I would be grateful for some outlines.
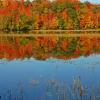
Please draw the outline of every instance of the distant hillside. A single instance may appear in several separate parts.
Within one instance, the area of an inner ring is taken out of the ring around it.
[[[78,0],[58,0],[51,2],[47,0],[35,0],[31,2],[29,0],[25,1],[23,0],[19,1],[13,0],[3,0],[5,1],[0,0],[0,30],[5,31],[26,31],[35,30],[46,29],[44,30],[53,29],[57,30],[59,29],[63,30],[78,29],[100,29],[100,4],[96,5],[97,4],[92,4],[88,2],[82,3]]]

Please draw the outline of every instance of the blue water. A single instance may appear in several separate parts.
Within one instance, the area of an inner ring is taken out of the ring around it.
[[[40,84],[39,91],[42,92],[43,92],[42,88],[44,87],[43,84],[49,80],[56,80],[61,82],[65,82],[70,85],[72,83],[73,77],[81,76],[81,81],[82,85],[87,86],[91,86],[92,84],[95,88],[96,87],[100,85],[100,55],[92,55],[88,57],[80,57],[76,59],[66,60],[59,60],[51,58],[46,60],[47,61],[43,61],[35,60],[34,58],[22,60],[18,60],[8,61],[4,59],[0,61],[0,93],[6,92],[5,91],[10,88],[15,90],[19,87],[18,86],[20,83],[24,85],[26,90],[27,91],[32,80],[36,80],[41,83]],[[28,97],[28,93],[26,93],[26,98]],[[38,91],[37,89],[36,91]]]

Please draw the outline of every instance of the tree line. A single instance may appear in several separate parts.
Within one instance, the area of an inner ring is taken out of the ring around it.
[[[23,1],[25,0],[16,1],[18,0],[3,0],[5,1],[0,0],[0,30],[3,31],[25,31],[38,30],[42,29],[43,30],[64,30],[89,29],[100,29],[100,4],[93,4],[89,2],[85,2],[83,3],[77,0],[56,0],[51,2],[48,0],[35,0],[31,2],[30,3],[30,0]]]

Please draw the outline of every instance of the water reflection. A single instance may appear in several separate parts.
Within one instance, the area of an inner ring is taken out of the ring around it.
[[[85,36],[77,37],[56,37],[58,36],[51,37],[45,36],[47,37],[36,36],[38,37],[5,37],[0,40],[0,93],[0,100],[99,100],[100,98],[100,77],[99,79],[100,71],[100,66],[99,68],[100,62],[100,54],[99,56],[100,50],[100,37],[89,37]]]
[[[0,59],[5,58],[7,58],[9,60],[18,59],[22,59],[29,58],[33,57],[39,60],[45,60],[52,57],[55,58],[59,59],[63,59],[68,60],[66,59],[76,58],[80,56],[89,56],[91,54],[96,54],[100,53],[100,37],[88,37],[84,36],[78,37],[59,37],[53,36],[55,37],[4,37],[0,43]]]

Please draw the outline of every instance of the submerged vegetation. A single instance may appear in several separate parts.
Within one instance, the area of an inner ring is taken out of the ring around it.
[[[100,4],[92,4],[88,2],[85,2],[83,3],[77,0],[55,0],[51,2],[48,0],[35,0],[31,2],[29,0],[23,1],[25,0],[16,1],[18,0],[0,0],[0,30],[3,31],[23,31],[40,30],[40,29],[45,30],[64,30],[88,29],[100,29]]]
[[[1,37],[0,40],[0,59],[7,58],[9,60],[16,59],[20,59],[29,58],[33,57],[40,60],[44,60],[48,58],[52,57],[60,59],[66,59],[75,58],[81,56],[87,56],[94,53],[100,53],[100,37],[88,37],[84,36],[78,37],[56,37],[58,36],[45,37],[39,36],[41,37]]]
[[[75,58],[82,56],[88,56],[92,54],[99,54],[100,52],[100,37],[98,37],[97,34],[100,36],[100,4],[92,4],[89,2],[85,2],[83,3],[77,0],[55,0],[51,2],[52,1],[46,0],[33,0],[31,3],[30,0],[23,1],[25,0],[0,0],[0,59],[4,59],[11,60],[17,59],[34,58],[38,60],[45,60],[53,57],[54,58],[66,60],[68,59]],[[11,89],[2,92],[2,86],[1,84],[0,91],[0,100],[99,100],[100,98],[100,85],[99,87],[91,86],[91,81],[90,82],[89,87],[84,87],[86,86],[82,85],[80,76],[74,78],[72,84],[68,85],[67,84],[66,80],[62,79],[64,81],[60,81],[58,77],[58,79],[53,77],[53,79],[47,81],[46,78],[43,78],[41,73],[40,77],[40,80],[31,80],[28,85],[23,86],[22,84],[18,84],[20,85],[15,90]],[[1,79],[5,78],[6,81],[6,76],[3,77],[3,73],[9,76],[13,76],[12,80],[15,78],[14,75],[20,78],[23,73],[24,77],[23,80],[27,79],[25,75],[25,74],[31,73],[35,78],[36,79],[38,72],[33,73],[35,72],[26,71],[21,74],[18,72],[19,75],[17,76],[17,72],[13,72],[13,70],[9,70],[14,73],[16,74],[7,74],[7,71],[3,70],[1,70]],[[8,83],[4,82],[6,84],[15,85],[10,83],[9,79],[7,76]],[[32,62],[32,68],[34,64],[37,68],[38,65]],[[62,34],[67,35],[67,37],[61,36],[55,36],[58,35],[64,35]],[[64,75],[66,78],[66,74],[62,73],[61,74],[59,70],[59,74]],[[71,37],[68,37],[68,33],[70,35],[75,35]],[[97,62],[91,65],[94,67],[97,63]],[[46,71],[50,69],[45,70],[41,68],[42,69],[47,73],[49,72]],[[48,74],[43,74],[49,78]],[[67,73],[68,78],[71,75]],[[49,36],[43,36],[43,34],[47,35]],[[92,73],[93,77],[94,76],[96,75]],[[90,38],[88,34],[92,36]],[[98,83],[96,79],[96,76],[95,79],[97,83]],[[37,35],[42,35],[40,36],[35,36]],[[19,64],[21,65],[19,66],[25,66],[23,65]],[[75,34],[77,34],[76,38]],[[81,66],[85,66],[84,64]],[[30,78],[33,76],[29,76]],[[74,69],[73,72],[71,73],[74,73]],[[98,64],[100,64],[99,61]],[[50,67],[52,66],[51,64]],[[14,71],[16,70],[15,68]],[[35,69],[30,69],[33,70]],[[50,75],[52,74],[51,72]],[[82,73],[85,74],[87,73]],[[88,73],[87,76],[89,75]]]
[[[21,83],[17,85],[19,86],[15,87],[17,88],[16,90],[12,89],[9,89],[3,93],[0,94],[0,100],[27,100],[27,99],[30,100],[99,100],[100,98],[100,86],[98,87],[90,86],[86,86],[82,85],[81,79],[80,76],[74,78],[72,83],[70,84],[72,85],[67,84],[66,80],[65,82],[61,82],[57,80],[49,80],[45,81],[42,85],[43,85],[41,88],[41,82],[38,80],[31,80],[28,85],[30,86],[26,87]],[[27,94],[29,95],[24,95]]]

